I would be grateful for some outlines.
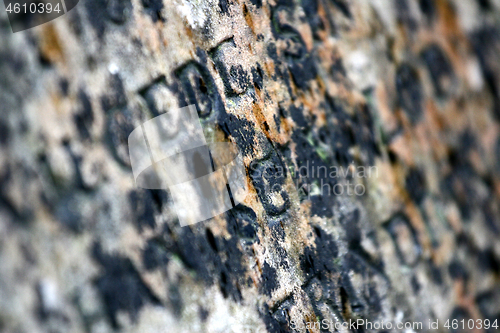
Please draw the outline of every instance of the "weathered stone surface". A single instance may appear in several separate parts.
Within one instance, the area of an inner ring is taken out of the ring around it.
[[[44,25],[12,35],[4,10],[0,14],[0,332],[303,332],[302,325],[330,320],[334,323],[360,319],[389,322],[422,322],[428,332],[428,320],[439,319],[443,332],[446,319],[500,319],[500,58],[500,2],[496,0],[369,0],[238,1],[82,0],[69,14]],[[168,191],[139,189],[134,185],[126,138],[136,126],[168,110],[194,103],[211,138],[235,142],[244,154],[251,194],[243,205],[208,221],[180,228]],[[369,170],[363,177],[324,174],[332,169]],[[346,193],[348,184],[359,185],[364,191],[355,195]],[[345,193],[328,195],[324,191],[337,188]],[[359,326],[357,332],[372,331]]]

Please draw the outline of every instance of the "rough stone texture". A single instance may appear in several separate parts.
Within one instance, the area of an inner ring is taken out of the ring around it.
[[[224,0],[189,1],[133,0],[81,0],[75,9],[53,22],[12,35],[3,8],[0,15],[0,332],[291,332],[290,322],[343,321],[360,318],[376,321],[427,321],[431,319],[500,319],[500,118],[500,0],[304,0],[300,1]],[[211,137],[235,142],[244,154],[251,194],[245,204],[211,220],[180,228],[167,191],[136,189],[131,171],[127,145],[128,134],[146,120],[173,108],[195,103]],[[377,167],[370,177],[327,178],[310,174],[300,178],[296,172],[300,166],[314,170],[321,166]],[[345,184],[348,180],[366,186],[364,195],[318,195],[321,185]],[[287,171],[282,177],[268,171],[280,166]]]

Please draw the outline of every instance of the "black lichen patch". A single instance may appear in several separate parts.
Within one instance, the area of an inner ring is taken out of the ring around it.
[[[500,260],[491,249],[486,249],[488,250],[480,251],[478,254],[478,260],[479,266],[483,271],[488,272],[493,272],[499,275],[500,271]]]
[[[362,235],[361,234],[361,228],[359,222],[360,217],[358,208],[348,214],[342,217],[340,221],[342,226],[344,227],[346,240],[349,244],[351,249],[355,244],[360,244]]]
[[[456,79],[453,68],[448,58],[441,48],[437,44],[433,44],[425,49],[422,53],[422,56],[430,73],[432,80],[435,92],[438,97],[446,97],[452,92]]]
[[[337,82],[341,82],[346,79],[344,78],[348,75],[347,74],[345,67],[343,63],[342,58],[336,58],[330,68],[330,74],[334,81]]]
[[[87,18],[89,21],[91,26],[94,30],[96,35],[99,39],[102,39],[106,31],[108,24],[108,22],[118,24],[124,24],[130,16],[132,11],[132,2],[129,0],[89,0],[85,2],[85,10]],[[78,23],[77,34],[81,34],[81,23]],[[78,17],[77,11],[71,11],[74,15]]]
[[[322,158],[316,150],[318,149],[310,143],[301,130],[295,130],[292,135],[292,139],[296,144],[294,152],[296,156],[295,161],[297,168],[293,167],[294,172],[292,175],[293,180],[296,185],[301,201],[309,199],[312,205],[310,210],[311,216],[317,215],[321,217],[331,217],[333,213],[333,206],[335,198],[334,187],[337,183],[336,176],[331,177],[329,166]],[[285,157],[288,165],[293,165],[291,152],[287,147],[283,147],[283,154]],[[314,195],[312,192],[314,186],[320,189],[322,195]],[[322,139],[321,130],[320,128],[320,140],[324,143],[329,140]],[[329,136],[330,132],[325,135]]]
[[[472,44],[479,59],[484,77],[487,85],[494,97],[493,113],[497,121],[500,121],[500,81],[497,79],[499,74],[497,69],[498,59],[498,51],[500,48],[500,40],[498,28],[484,28],[472,34],[471,37]]]
[[[475,152],[482,153],[482,146],[478,145],[476,137],[470,129],[465,129],[461,134],[459,140],[460,158],[462,163],[466,163],[470,165],[470,153]]]
[[[107,314],[114,328],[118,328],[117,316],[119,311],[123,311],[127,313],[133,321],[137,320],[140,309],[147,303],[159,305],[159,301],[148,288],[141,279],[139,274],[130,259],[115,255],[104,253],[99,243],[95,243],[92,252],[93,257],[104,269],[104,273],[94,280],[96,286],[101,295],[106,307]]]
[[[163,235],[164,239],[163,246],[170,252],[178,256],[187,268],[191,270],[196,274],[196,278],[208,285],[218,284],[224,297],[230,297],[235,301],[240,301],[242,297],[239,287],[246,284],[245,277],[245,273],[246,269],[243,265],[243,255],[239,246],[239,242],[237,237],[231,237],[227,239],[223,237],[215,236],[210,230],[203,228],[199,228],[194,231],[190,228],[186,227],[180,230],[176,236],[172,235],[169,230]]]
[[[244,93],[248,89],[250,81],[249,79],[249,75],[242,65],[228,63],[227,58],[231,56],[227,53],[234,52],[239,52],[233,39],[229,39],[216,47],[209,52],[215,64],[224,84],[226,95],[232,97],[240,95]]]
[[[298,61],[292,60],[289,63],[289,69],[292,75],[293,80],[296,86],[300,89],[307,89],[308,85],[307,86],[308,81],[315,79],[317,75],[317,72],[314,58],[308,54]]]
[[[77,10],[73,10],[68,13],[64,15],[68,15],[68,25],[71,30],[70,31],[74,33],[77,37],[81,36],[83,31],[83,27],[81,14],[82,13]]]
[[[336,266],[334,261],[338,256],[338,248],[333,237],[318,226],[314,226],[315,240],[315,247],[305,247],[303,256],[301,258],[301,267],[308,278],[315,276],[320,280],[325,281],[329,279],[328,275],[336,271]]]
[[[168,301],[171,310],[177,318],[181,317],[184,304],[179,290],[179,286],[174,283],[169,286]]]
[[[292,332],[289,326],[289,322],[284,318],[280,320],[281,318],[274,316],[268,305],[264,303],[264,310],[259,311],[268,332],[285,333]]]
[[[156,227],[156,223],[154,215],[155,213],[155,209],[153,199],[150,190],[133,190],[129,192],[128,196],[132,211],[133,215],[133,221],[140,232],[146,227],[153,229]]]
[[[333,148],[333,160],[340,166],[346,168],[353,161],[353,157],[348,150],[356,144],[356,135],[352,120],[348,116],[341,105],[335,99],[328,98],[327,111],[332,114],[328,118],[328,126],[324,127],[322,130],[320,138],[322,142]]]
[[[462,307],[456,307],[452,312],[450,318],[450,322],[456,322],[460,323],[462,322],[469,323],[467,322],[473,318],[467,309]],[[452,333],[465,332],[461,328],[459,324],[457,328],[453,328],[450,330]]]
[[[345,319],[351,319],[355,316],[362,316],[366,315],[366,306],[363,301],[363,299],[360,299],[356,293],[353,287],[347,272],[347,270],[341,273],[339,293],[341,305],[341,311]]]
[[[153,22],[161,21],[164,22],[165,18],[163,17],[162,12],[164,6],[162,0],[142,0],[142,3],[145,9],[146,13],[152,18]]]
[[[109,148],[116,159],[123,165],[129,167],[130,163],[128,144],[128,138],[130,134],[135,128],[132,112],[128,108],[124,108],[115,111],[107,117],[107,130],[106,137]]]
[[[485,11],[488,11],[492,9],[492,6],[490,0],[477,0],[479,4],[481,9]]]
[[[303,113],[303,107],[297,107],[293,105],[291,105],[289,109],[289,113],[290,113],[293,120],[299,128],[304,128],[304,129],[309,127],[309,124],[306,119]]]
[[[89,0],[84,2],[84,6],[86,13],[87,18],[89,21],[92,28],[94,29],[97,36],[102,39],[106,28],[106,24],[107,18],[105,9],[107,6],[106,0]]]
[[[277,277],[276,269],[271,266],[270,266],[266,261],[262,267],[262,282],[260,286],[260,292],[269,296],[271,296],[273,291],[277,289],[279,285],[279,283]]]
[[[230,77],[226,82],[232,81],[237,86],[241,89],[244,90],[246,89],[248,85],[249,79],[247,72],[245,71],[241,65],[231,66],[229,73],[229,77]]]
[[[357,269],[363,270],[368,268],[371,274],[383,274],[384,265],[380,258],[375,258],[368,253],[361,244],[362,240],[362,229],[360,223],[360,217],[359,210],[356,209],[351,212],[341,217],[340,221],[345,231],[345,239],[347,242],[349,251],[344,261],[344,265],[351,265]],[[372,235],[371,239],[376,243],[376,239]]]
[[[199,315],[202,322],[205,322],[207,319],[209,315],[209,311],[204,308],[205,307],[200,306],[199,311]]]
[[[498,324],[500,321],[500,310],[498,307],[498,303],[497,301],[499,296],[499,292],[498,288],[493,288],[493,290],[488,290],[479,294],[476,298],[476,302],[484,319],[490,319],[490,326],[496,319]],[[485,331],[488,333],[498,332],[497,328],[490,327],[490,329]]]
[[[364,162],[368,165],[373,165],[375,157],[380,155],[380,151],[375,137],[373,120],[371,112],[369,107],[365,104],[357,108],[352,120],[351,125],[352,130],[354,133],[355,142],[359,145],[360,150],[364,153],[365,158]]]
[[[242,154],[246,156],[252,156],[254,152],[254,145],[259,139],[254,129],[254,125],[246,119],[241,119],[232,114],[221,112],[218,116],[217,123],[219,127],[224,133],[228,137],[232,137],[234,141],[237,145]],[[260,141],[264,140],[264,138],[260,138]]]
[[[342,304],[349,304],[350,310],[349,312],[357,316],[370,317],[379,314],[382,310],[382,300],[378,292],[377,284],[375,276],[377,276],[387,281],[387,278],[384,273],[369,262],[357,254],[350,252],[343,259],[342,264],[343,270],[342,270],[340,283],[341,287],[341,298],[342,296],[342,289],[344,289],[346,299]],[[349,272],[352,271],[357,273],[363,278],[364,282],[362,286],[355,287],[362,289],[356,291],[351,281]]]
[[[223,238],[221,240],[221,251],[227,253],[227,258],[220,269],[220,278],[219,283],[223,297],[230,297],[236,301],[241,301],[242,297],[240,289],[240,286],[244,284],[245,269],[243,266],[243,256],[238,246],[238,239],[234,237],[228,240]]]
[[[442,286],[444,282],[442,273],[439,267],[438,267],[431,261],[428,262],[428,263],[430,271],[430,275],[432,279],[437,285]]]
[[[481,201],[476,188],[475,184],[481,181],[479,177],[470,165],[465,161],[463,156],[455,151],[450,152],[450,164],[453,168],[450,174],[443,179],[441,186],[442,192],[458,203],[461,214],[465,221],[467,222],[470,218],[474,209],[481,206]]]
[[[230,13],[229,12],[229,5],[228,0],[219,0],[219,6],[221,13],[226,14]]]
[[[59,82],[59,87],[61,94],[65,97],[67,97],[69,92],[69,81],[65,78],[61,78]]]
[[[261,64],[257,64],[257,67],[253,67],[251,71],[252,75],[253,83],[255,88],[259,89],[259,90],[263,88],[263,82],[264,74],[260,65]]]
[[[151,193],[151,194],[157,210],[161,212],[164,206],[169,200],[168,192],[165,190],[153,189],[148,191]]]
[[[214,283],[214,274],[211,274],[220,263],[220,259],[211,247],[205,236],[196,234],[189,228],[182,228],[175,241],[172,245],[167,244],[170,251],[177,254],[188,268],[196,272],[197,278],[204,281],[209,284]]]
[[[371,282],[370,281],[367,285],[367,290],[365,293],[365,297],[369,308],[372,313],[380,313],[382,310],[382,300],[377,290],[377,287],[375,283]]]
[[[436,6],[435,8],[434,0],[419,0],[419,6],[421,11],[428,19],[432,19],[436,17],[437,13]]]
[[[240,234],[242,238],[250,239],[252,240],[256,238],[257,236],[256,228],[254,225],[250,224],[247,225],[241,228],[241,232]]]
[[[449,266],[448,267],[448,271],[451,278],[455,280],[460,279],[464,281],[465,283],[468,278],[468,274],[467,271],[463,265],[459,262],[455,260],[456,261],[451,262]]]
[[[147,243],[145,248],[143,252],[143,264],[146,270],[151,271],[162,267],[166,267],[170,259],[168,252],[162,242],[155,239],[150,239]]]
[[[58,203],[55,211],[55,215],[60,223],[67,228],[73,232],[78,233],[82,232],[84,227],[83,218],[81,213],[81,209],[78,205],[78,199],[71,195],[69,196],[64,196],[60,202]]]
[[[258,8],[261,8],[262,6],[262,0],[250,0],[250,2]]]
[[[311,207],[310,212],[311,216],[316,216],[329,218],[333,217],[334,208],[333,208],[335,203],[334,196],[330,195],[315,195],[310,197],[311,203]]]
[[[320,40],[319,32],[325,29],[324,23],[321,18],[318,14],[318,10],[319,6],[318,0],[305,0],[301,2],[301,3],[308,22],[311,28],[313,35],[315,39]]]
[[[414,293],[414,294],[418,294],[421,289],[421,287],[420,283],[419,283],[416,275],[413,275],[411,279],[411,283],[412,289]]]
[[[267,54],[275,63],[279,64],[280,62],[277,51],[276,44],[272,42],[267,45]]]
[[[130,16],[132,9],[132,4],[131,0],[108,0],[107,7],[107,12],[109,17],[113,22],[117,24],[121,24],[125,23]]]
[[[496,203],[486,201],[482,206],[481,210],[483,214],[486,224],[490,231],[494,233],[496,235],[500,235],[500,219],[496,214],[494,208],[493,208]]]
[[[120,107],[126,105],[127,102],[126,95],[122,80],[119,75],[110,75],[107,93],[101,97],[101,104],[102,108],[105,112],[110,110],[115,107]]]
[[[407,190],[409,195],[412,200],[419,204],[421,203],[425,196],[426,190],[425,179],[423,174],[420,170],[416,168],[411,168],[406,178],[405,183],[405,187]]]
[[[0,120],[0,145],[5,145],[8,143],[10,135],[10,131],[8,125],[3,121],[5,120]]]
[[[496,142],[494,150],[495,152],[495,156],[500,156],[500,137],[499,137]],[[498,157],[496,160],[496,167],[495,165],[497,172],[499,172],[500,174],[500,160]]]
[[[75,113],[74,119],[76,126],[81,138],[85,140],[90,138],[90,129],[92,125],[94,118],[92,109],[91,102],[87,94],[82,90],[79,91],[78,97],[80,101],[80,109]]]
[[[181,105],[195,104],[196,105],[199,116],[203,118],[209,117],[212,113],[220,114],[225,112],[224,106],[222,100],[212,77],[206,66],[203,64],[203,60],[206,60],[206,56],[204,53],[198,52],[202,62],[198,62],[192,61],[182,67],[176,71],[176,75],[179,79],[184,93],[179,95]]]
[[[291,22],[283,22],[279,19],[280,13],[286,12],[290,11],[291,4],[286,2],[281,2],[280,4],[272,9],[272,29],[275,37],[286,41],[286,46],[282,51],[282,56],[287,64],[295,85],[300,89],[307,89],[308,85],[308,82],[316,77],[317,73],[314,57],[307,52],[306,46],[299,32],[294,28],[294,24]],[[285,81],[288,75],[281,73],[280,77]],[[271,51],[268,46],[268,53]]]
[[[402,24],[405,25],[410,32],[415,32],[418,28],[418,23],[413,17],[410,10],[407,0],[400,0],[395,3],[397,14],[398,21]]]
[[[237,206],[226,213],[227,229],[231,236],[240,238],[250,243],[256,242],[260,242],[257,233],[258,228],[259,230],[259,225],[257,224],[255,212],[251,209],[241,204],[237,205]]]
[[[400,105],[406,113],[409,120],[412,124],[416,124],[421,119],[423,111],[423,89],[417,73],[409,64],[403,64],[398,69],[396,75],[396,87],[398,96],[398,100]]]

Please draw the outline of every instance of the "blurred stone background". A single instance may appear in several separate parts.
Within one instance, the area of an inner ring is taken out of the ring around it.
[[[67,14],[42,26],[13,34],[2,6],[0,13],[0,332],[307,332],[299,326],[327,319],[338,323],[359,319],[389,322],[424,322],[439,319],[443,333],[446,319],[500,319],[500,30],[500,0],[305,0],[299,1],[227,0],[83,0]],[[136,188],[131,170],[127,144],[128,133],[145,121],[172,109],[195,103],[209,138],[236,143],[244,155],[251,193],[244,204],[213,219],[181,229],[168,191]],[[320,167],[375,168],[369,177],[327,177],[295,174],[300,167],[312,171]],[[323,185],[344,185],[350,181],[367,189],[362,195],[323,195]],[[283,177],[255,176],[280,167],[287,171]],[[360,326],[357,332],[371,332]]]

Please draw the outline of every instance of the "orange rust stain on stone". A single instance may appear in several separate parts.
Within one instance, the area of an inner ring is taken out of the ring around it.
[[[466,309],[470,314],[472,319],[476,320],[482,318],[481,314],[472,295],[475,290],[471,290],[471,286],[462,278],[460,278],[454,282],[453,287],[453,291],[455,295],[456,299],[456,304]],[[476,328],[475,330],[472,330],[472,332],[484,332]]]
[[[258,104],[254,103],[252,107],[253,111],[254,114],[259,126],[267,137],[271,140],[272,140],[272,136],[270,132],[271,130],[269,125],[262,111],[260,106]]]
[[[58,33],[55,28],[53,24],[50,23],[43,26],[41,34],[40,52],[42,57],[51,63],[64,62],[64,56]]]
[[[387,132],[391,132],[397,130],[398,121],[391,109],[389,101],[389,96],[385,85],[383,82],[379,82],[376,87],[375,93],[376,95],[377,104],[382,122],[384,127]]]
[[[396,137],[389,145],[390,150],[396,154],[404,163],[411,166],[414,165],[414,158],[412,150],[411,139],[407,133]]]
[[[251,30],[254,35],[255,35],[255,31],[254,24],[252,17],[246,5],[247,4],[243,4],[243,12],[245,20],[247,24]]]
[[[273,61],[267,61],[265,64],[265,68],[268,75],[271,76],[275,73],[275,66]]]
[[[190,40],[193,40],[193,33],[192,29],[188,26],[186,24],[185,28],[187,35]]]
[[[461,30],[458,22],[456,14],[448,1],[444,0],[438,0],[436,3],[437,10],[441,19],[440,25],[443,32],[447,35],[454,35],[461,34]]]
[[[411,224],[416,231],[418,239],[423,251],[424,256],[432,253],[432,247],[431,238],[429,234],[424,221],[421,214],[418,209],[413,202],[410,201],[409,196],[406,199],[406,205],[405,210]]]

